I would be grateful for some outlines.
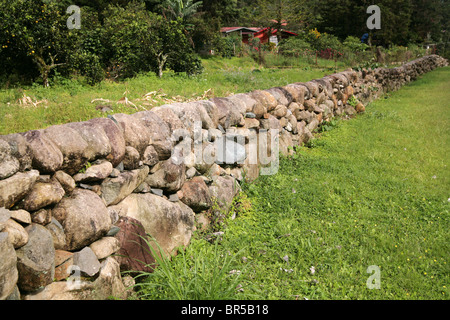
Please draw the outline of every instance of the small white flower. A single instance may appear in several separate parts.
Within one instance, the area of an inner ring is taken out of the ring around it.
[[[310,269],[311,274],[314,275],[315,273],[315,267],[313,266],[311,266]]]

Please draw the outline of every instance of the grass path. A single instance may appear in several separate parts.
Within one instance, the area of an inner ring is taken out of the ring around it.
[[[187,250],[173,259],[170,269],[178,287],[185,289],[183,299],[201,298],[208,299],[215,296],[203,290],[220,277],[216,291],[227,285],[243,285],[237,295],[224,298],[292,299],[449,299],[450,274],[449,261],[450,162],[450,67],[431,72],[415,82],[369,105],[365,114],[349,121],[339,121],[338,126],[315,140],[311,148],[301,147],[293,157],[281,159],[279,174],[259,178],[256,182],[247,186],[236,204],[237,219],[229,220],[218,249],[198,235]],[[156,272],[150,282],[157,286],[145,289],[152,299],[173,297],[169,289],[163,289],[168,278],[161,272]],[[369,266],[379,267],[380,289],[368,289],[367,280],[374,272],[367,273]],[[213,270],[224,270],[221,275]]]

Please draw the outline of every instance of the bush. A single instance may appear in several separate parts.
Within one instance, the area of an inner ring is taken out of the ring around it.
[[[309,53],[311,50],[311,45],[305,40],[299,37],[292,37],[281,41],[279,45],[279,51],[282,55],[291,56],[297,56],[295,57]]]

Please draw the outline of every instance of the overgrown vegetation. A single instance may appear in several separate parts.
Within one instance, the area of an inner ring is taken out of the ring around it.
[[[244,186],[244,191],[232,206],[234,220],[228,219],[218,243],[208,243],[204,234],[198,233],[188,248],[171,261],[169,275],[177,279],[176,286],[180,288],[186,286],[205,287],[202,294],[176,296],[181,299],[209,299],[216,296],[206,293],[213,275],[220,273],[221,285],[215,284],[214,288],[222,288],[227,292],[226,299],[275,299],[292,300],[315,299],[448,299],[449,267],[448,263],[449,239],[448,235],[450,206],[448,188],[450,181],[447,158],[450,151],[448,101],[450,67],[431,72],[415,82],[369,105],[365,114],[349,121],[340,121],[330,130],[322,133],[312,148],[300,147],[293,156],[281,158],[279,174],[272,176],[262,176],[254,183]],[[164,299],[175,295],[165,284],[168,274],[158,272],[140,285],[145,299]],[[367,289],[368,266],[380,267],[380,289]]]
[[[282,56],[284,66],[295,61],[286,57],[304,57],[315,62],[317,56],[334,61],[336,68],[338,61],[352,66],[375,58],[378,63],[402,62],[423,54],[422,46],[431,45],[429,52],[436,52],[447,57],[449,52],[448,39],[449,4],[443,1],[384,0],[380,5],[383,12],[383,29],[372,32],[366,28],[367,2],[332,0],[280,0],[276,1],[260,0],[202,0],[99,0],[95,1],[81,0],[76,2],[80,9],[81,29],[69,29],[67,23],[71,13],[65,10],[74,3],[68,0],[11,0],[2,2],[2,10],[0,14],[0,57],[3,67],[0,71],[0,82],[3,87],[21,86],[36,83],[46,86],[52,85],[53,77],[62,77],[69,79],[83,77],[86,83],[93,85],[105,79],[117,81],[128,79],[144,72],[154,72],[160,77],[167,69],[187,76],[201,73],[203,69],[198,54],[211,50],[221,57],[251,56],[261,65],[266,66],[265,52],[279,51]],[[272,43],[243,46],[240,37],[222,38],[220,27],[237,25],[267,28],[268,32],[274,31],[280,43],[279,49]],[[282,39],[281,29],[293,31],[299,35],[297,39]],[[360,40],[365,33],[367,37],[363,45]]]

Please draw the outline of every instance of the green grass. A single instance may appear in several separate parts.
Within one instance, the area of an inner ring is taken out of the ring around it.
[[[185,264],[187,256],[191,264],[201,262],[204,270],[200,275],[211,273],[217,269],[230,276],[231,270],[241,270],[239,282],[242,286],[227,295],[224,299],[432,299],[449,299],[449,247],[450,176],[448,156],[450,152],[450,113],[448,102],[450,98],[450,68],[446,67],[425,75],[415,82],[369,105],[365,114],[349,121],[340,120],[333,130],[323,132],[310,148],[300,147],[294,156],[281,159],[279,174],[272,176],[262,176],[254,183],[245,186],[244,191],[235,203],[236,220],[228,220],[217,249],[206,241],[203,233],[196,234],[187,250],[173,259],[171,272],[181,287],[185,281],[182,275],[189,271],[189,281],[197,277],[195,270]],[[170,289],[162,286],[147,286],[141,286],[149,299],[159,299],[170,295]],[[368,289],[366,282],[371,274],[366,272],[370,266],[380,267],[380,289]],[[165,283],[165,276],[158,272],[148,283]],[[234,259],[226,264],[214,260],[227,254]],[[198,294],[196,299],[209,299],[216,295]],[[189,299],[192,295],[179,298]]]
[[[54,79],[50,88],[45,88],[38,85],[22,88],[0,89],[0,118],[5,120],[0,122],[0,134],[6,134],[44,128],[53,125],[71,122],[85,121],[97,117],[104,117],[107,115],[95,109],[97,105],[108,105],[113,109],[113,113],[131,113],[150,109],[155,106],[178,101],[185,101],[189,99],[208,99],[212,97],[225,97],[234,93],[249,92],[258,89],[266,89],[276,86],[282,86],[296,82],[303,82],[319,78],[334,71],[323,63],[323,67],[313,67],[303,64],[291,69],[262,68],[257,65],[250,57],[226,59],[215,57],[203,59],[204,73],[199,76],[189,77],[168,72],[160,79],[153,73],[139,75],[125,81],[118,82],[104,81],[92,87],[86,84],[82,78],[70,80],[59,78]],[[29,97],[36,106],[31,103],[21,105],[18,101],[25,96]],[[116,102],[126,96],[134,105],[117,104]],[[144,99],[145,94],[153,92],[148,99]],[[111,102],[92,101],[101,98]],[[345,67],[341,66],[340,71]]]

